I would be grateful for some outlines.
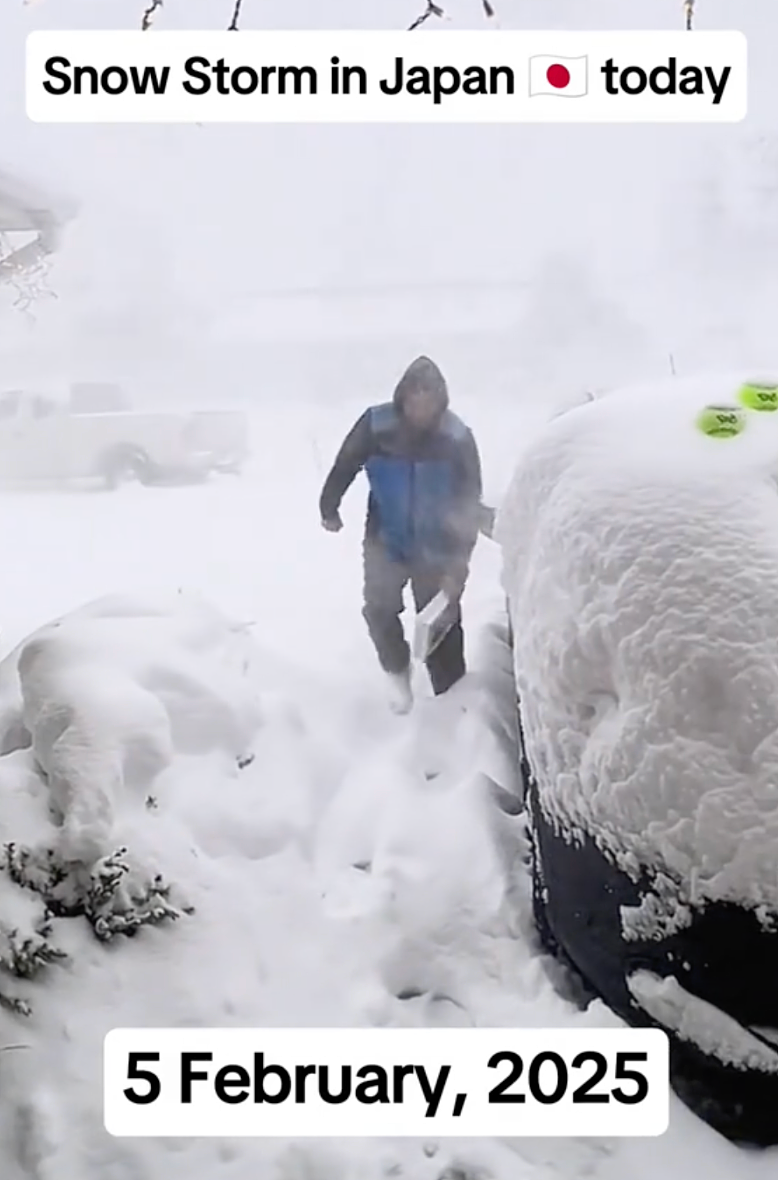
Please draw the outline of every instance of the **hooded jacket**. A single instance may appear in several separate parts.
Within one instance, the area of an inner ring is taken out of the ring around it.
[[[382,544],[393,559],[404,563],[430,565],[457,572],[466,569],[478,536],[482,484],[480,458],[472,431],[449,409],[448,389],[441,370],[428,357],[419,357],[403,372],[390,402],[370,407],[360,417],[345,438],[319,497],[322,520],[336,516],[343,497],[361,469],[365,471],[369,486],[366,537]],[[411,392],[421,386],[438,394],[441,414],[436,424],[425,432],[414,428],[403,415],[404,402]]]

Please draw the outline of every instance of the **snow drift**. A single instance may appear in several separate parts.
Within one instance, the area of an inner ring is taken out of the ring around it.
[[[746,374],[734,373],[634,387],[577,408],[549,423],[523,455],[498,518],[496,535],[504,554],[503,579],[511,610],[516,674],[528,755],[537,772],[541,807],[558,831],[589,836],[633,877],[640,865],[668,875],[638,909],[624,915],[626,935],[651,938],[687,922],[690,907],[719,899],[751,907],[764,916],[778,912],[778,442],[778,413],[746,411],[744,431],[732,437],[711,437],[696,429],[697,414],[708,404],[731,405]]]

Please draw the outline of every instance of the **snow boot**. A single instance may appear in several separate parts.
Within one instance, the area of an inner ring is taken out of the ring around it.
[[[389,706],[392,712],[398,715],[404,715],[409,713],[413,706],[413,695],[411,683],[411,671],[409,667],[400,673],[386,673],[389,693]]]

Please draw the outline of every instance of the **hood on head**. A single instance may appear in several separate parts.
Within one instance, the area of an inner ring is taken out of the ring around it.
[[[405,371],[397,385],[393,397],[394,403],[398,410],[402,411],[407,396],[418,389],[423,388],[433,391],[439,397],[441,412],[448,408],[449,400],[447,384],[441,371],[431,359],[425,356],[420,356],[413,361]]]

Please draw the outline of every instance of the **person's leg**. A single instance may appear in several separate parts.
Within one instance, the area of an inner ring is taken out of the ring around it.
[[[363,550],[363,615],[380,664],[384,671],[393,675],[403,674],[409,669],[410,653],[401,618],[404,608],[403,593],[409,577],[409,572],[403,564],[393,560],[380,543],[372,539],[366,539]]]
[[[461,607],[457,604],[454,624],[426,662],[426,666],[434,694],[438,696],[444,694],[466,674]],[[411,582],[416,610],[420,612],[433,599],[440,589],[443,573],[439,570],[421,566],[413,571]]]

